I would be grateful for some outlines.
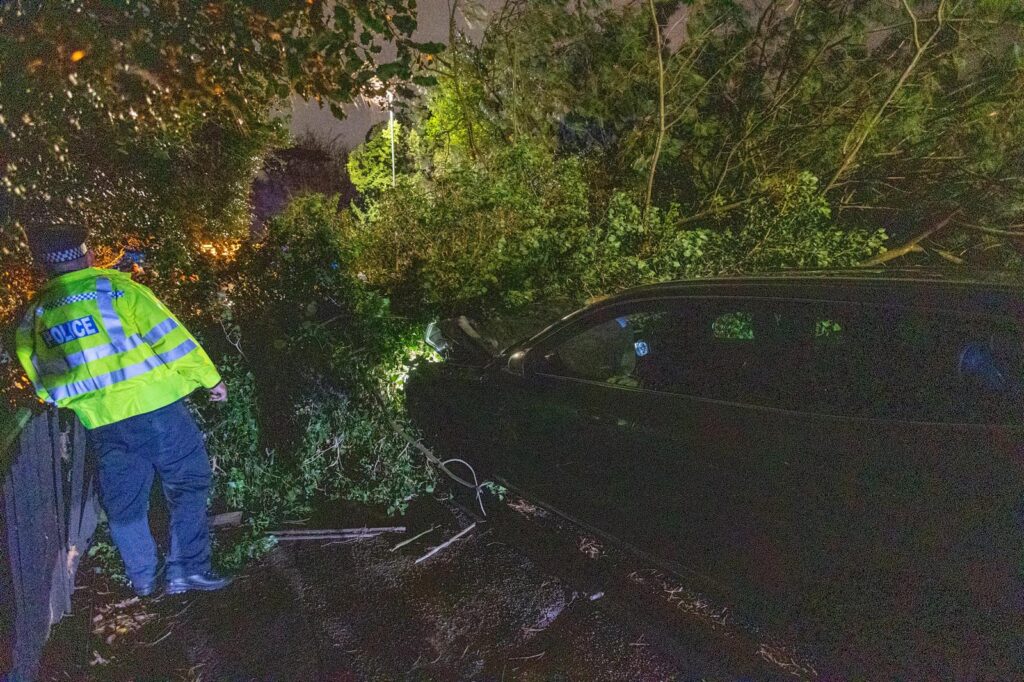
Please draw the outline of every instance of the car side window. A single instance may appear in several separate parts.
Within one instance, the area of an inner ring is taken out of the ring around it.
[[[1021,423],[1022,374],[1020,329],[1013,320],[911,308],[859,306],[836,307],[830,314],[838,328],[827,340],[816,338],[813,371],[814,387],[805,381],[802,401],[807,409],[866,417],[956,423]]]
[[[597,381],[611,381],[630,377],[635,367],[636,351],[633,328],[629,316],[622,316],[592,326],[564,341],[546,356],[547,369],[553,374]]]
[[[598,321],[556,344],[545,356],[544,373],[635,388],[765,407],[839,416],[960,423],[1024,423],[1024,337],[1016,322],[925,310],[840,303],[754,299],[746,300],[682,299],[661,310],[636,312]]]

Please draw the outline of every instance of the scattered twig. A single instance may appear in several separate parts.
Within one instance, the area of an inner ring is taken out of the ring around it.
[[[437,527],[432,525],[429,529],[420,533],[413,537],[403,541],[399,543],[392,547],[390,551],[393,552],[400,548],[409,544],[424,536],[433,531]]]
[[[143,646],[150,647],[155,646],[166,639],[172,634],[173,630],[169,629],[166,633],[156,640],[152,642],[147,643]]]
[[[414,563],[418,564],[449,546],[475,528],[477,524],[475,522],[447,541],[442,544],[435,547],[426,554],[415,561]]]
[[[508,660],[521,661],[538,659],[544,656],[547,652],[540,652],[540,653],[528,656],[518,657],[513,657]]]
[[[195,602],[191,600],[186,606],[171,617],[172,620],[176,620],[179,618],[192,607]]]

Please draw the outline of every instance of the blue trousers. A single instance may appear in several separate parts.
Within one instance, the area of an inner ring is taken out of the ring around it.
[[[155,476],[159,477],[170,514],[170,548],[166,560],[167,579],[173,579],[207,571],[210,567],[210,542],[206,509],[211,480],[211,469],[201,433],[183,400],[158,410],[87,431],[88,442],[97,456],[101,497],[113,539],[123,559],[128,578],[138,587],[153,580],[158,567],[157,548],[150,529],[148,514],[151,488]]]

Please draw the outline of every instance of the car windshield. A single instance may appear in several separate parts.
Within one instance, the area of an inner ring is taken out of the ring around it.
[[[477,328],[481,335],[496,342],[497,348],[502,352],[531,337],[575,310],[579,307],[569,302],[562,302],[538,306],[513,316],[497,316],[489,318],[476,324]]]

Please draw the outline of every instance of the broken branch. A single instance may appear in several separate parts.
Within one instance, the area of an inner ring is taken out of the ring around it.
[[[921,251],[920,242],[928,238],[937,232],[948,226],[960,209],[957,209],[942,220],[914,237],[900,246],[886,251],[878,255],[859,264],[860,267],[870,267],[880,265],[898,258],[912,252]]]

